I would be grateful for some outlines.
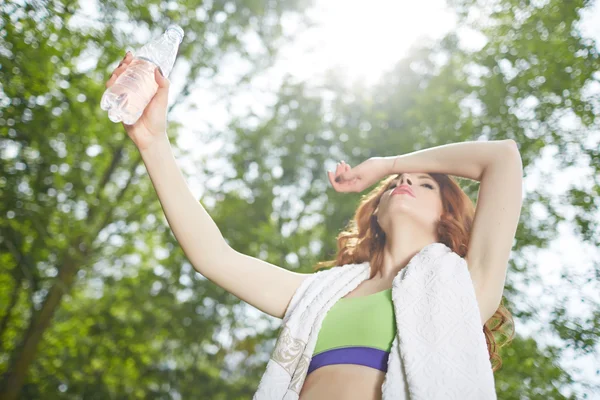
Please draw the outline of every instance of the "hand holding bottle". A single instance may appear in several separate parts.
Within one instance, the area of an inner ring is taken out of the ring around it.
[[[149,103],[145,108],[140,118],[133,124],[129,125],[123,122],[126,131],[135,144],[140,150],[144,150],[155,140],[167,135],[166,130],[166,121],[168,101],[168,92],[170,83],[168,79],[163,77],[158,67],[154,67],[154,74],[155,83],[159,87]],[[119,65],[113,72],[106,84],[106,88],[110,88],[121,74],[125,72],[135,60],[132,54],[128,52],[125,57]]]
[[[170,25],[161,36],[145,44],[134,56],[128,52],[123,60],[115,70],[106,84],[107,88],[102,97],[100,104],[101,108],[107,111],[111,122],[123,122],[128,134],[141,151],[156,139],[166,135],[166,115],[167,111],[169,82],[167,78],[172,70],[179,46],[183,38],[184,33],[182,28],[176,25]]]

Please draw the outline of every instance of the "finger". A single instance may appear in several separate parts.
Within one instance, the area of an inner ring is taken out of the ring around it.
[[[125,57],[113,72],[110,77],[108,81],[106,83],[106,87],[108,88],[113,85],[115,81],[128,67],[133,59],[133,54],[132,56],[131,52],[127,52],[126,56]]]
[[[351,168],[349,164],[347,164],[343,159],[340,164],[340,168],[339,175],[348,175],[344,173],[346,173],[351,170]]]
[[[333,171],[327,171],[328,177],[331,184],[335,191],[340,192],[344,191],[342,185],[336,182],[336,177]]]
[[[354,179],[355,177],[354,171],[352,171],[352,167],[344,161],[342,161],[343,164],[343,168],[340,174],[338,182],[339,181],[350,181]]]
[[[154,97],[159,101],[163,102],[164,105],[168,104],[168,93],[170,85],[170,81],[162,75],[159,68],[156,68],[154,72],[155,76],[156,83],[158,84],[158,88],[156,93]]]
[[[333,172],[328,171],[329,180],[333,187],[337,192],[354,192],[358,191],[357,181],[356,180],[350,181],[344,181],[340,183],[335,182]]]
[[[113,85],[116,80],[126,69],[128,65],[124,65],[114,70],[109,79],[106,83],[106,86],[107,88]]]
[[[335,187],[334,178],[334,173],[331,171],[327,171],[327,175],[329,180],[331,184],[331,185]]]
[[[159,86],[159,88],[163,88],[168,89],[170,82],[168,78],[164,77],[159,67],[155,68],[155,75],[156,81]]]
[[[118,77],[118,75],[114,72],[113,72],[105,84],[106,88],[110,88],[114,83]]]
[[[129,63],[132,61],[133,57],[133,55],[131,51],[127,51],[125,56],[123,58],[119,64],[119,66],[124,63]]]
[[[343,160],[339,163],[338,164],[338,168],[336,169],[336,173],[335,182],[341,183],[345,178],[344,175],[346,172],[347,171]]]
[[[113,72],[113,73],[117,73],[117,75],[118,75],[123,71],[130,65],[133,60],[133,56],[131,52],[127,52],[126,56],[124,57],[118,65]]]
[[[130,59],[126,59],[120,63],[115,69],[115,70],[112,72],[118,76],[119,75],[127,69],[131,63],[132,60]]]
[[[339,183],[354,183],[358,178],[349,170],[343,172],[335,178],[335,181]]]

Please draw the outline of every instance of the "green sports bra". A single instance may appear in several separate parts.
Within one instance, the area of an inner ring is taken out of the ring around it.
[[[334,364],[356,364],[387,371],[387,365],[392,344],[396,334],[396,324],[390,288],[370,295],[350,298],[343,298],[334,304],[326,314],[319,332],[315,349],[308,370],[308,374],[321,367]]]

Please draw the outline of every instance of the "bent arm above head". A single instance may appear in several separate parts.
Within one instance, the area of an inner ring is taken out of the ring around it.
[[[509,140],[506,147],[495,160],[484,168],[481,177],[475,214],[471,231],[466,260],[474,282],[475,290],[479,293],[481,313],[487,321],[494,313],[500,304],[502,298],[511,251],[519,222],[522,204],[522,194],[523,168],[520,155],[515,143]]]
[[[448,174],[480,181],[485,170],[492,165],[496,165],[509,163],[513,165],[518,162],[512,157],[512,153],[518,153],[517,145],[512,139],[495,141],[469,141],[444,145],[421,150],[397,156],[390,157],[390,174],[419,172]]]
[[[512,140],[482,142],[466,142],[441,146],[423,150],[392,158],[392,173],[413,172],[444,173],[480,181],[477,203],[466,258],[478,297],[482,301],[479,305],[485,320],[493,315],[501,302],[510,255],[520,216],[522,203],[522,186],[523,170],[522,161],[516,143]]]

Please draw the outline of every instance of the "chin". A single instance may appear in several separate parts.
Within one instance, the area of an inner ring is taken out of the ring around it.
[[[415,204],[404,199],[398,199],[398,201],[393,201],[394,205],[390,204],[390,211],[395,214],[400,212],[401,213],[409,213],[414,214],[416,210],[415,209]],[[410,199],[413,200],[417,200],[415,199]]]

